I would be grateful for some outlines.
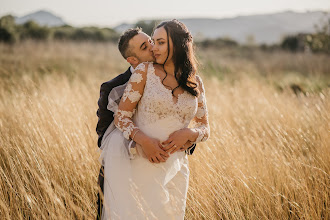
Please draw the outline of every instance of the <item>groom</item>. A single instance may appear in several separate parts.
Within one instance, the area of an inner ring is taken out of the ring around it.
[[[127,71],[119,75],[111,80],[106,82],[101,85],[100,92],[100,97],[98,101],[98,105],[99,107],[97,111],[98,121],[96,129],[98,136],[98,147],[101,147],[102,139],[107,129],[111,123],[114,119],[114,113],[107,109],[108,101],[108,97],[111,90],[116,87],[125,84],[129,79],[132,73],[137,66],[142,62],[155,61],[152,51],[152,42],[149,36],[143,32],[139,27],[134,29],[129,29],[122,34],[119,40],[118,47],[120,52],[127,62],[131,64]],[[98,180],[102,193],[103,192],[104,176],[103,167],[101,167]],[[100,197],[100,193],[98,193],[98,210],[97,219],[101,218],[102,205],[102,201]],[[196,145],[187,143],[190,147],[186,151],[187,154],[192,154],[194,150]]]

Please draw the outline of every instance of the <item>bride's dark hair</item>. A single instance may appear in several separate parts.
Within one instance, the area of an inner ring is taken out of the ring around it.
[[[173,95],[175,89],[181,86],[185,90],[191,94],[198,97],[199,95],[199,91],[197,87],[196,77],[197,67],[197,61],[194,54],[193,44],[193,40],[191,35],[186,26],[181,22],[175,19],[170,21],[165,21],[159,24],[156,29],[163,27],[167,34],[167,40],[168,54],[163,66],[166,62],[169,56],[170,49],[169,46],[169,37],[171,37],[173,44],[173,57],[172,57],[175,68],[175,77],[177,80],[179,85],[171,91]],[[162,82],[164,81],[167,76],[167,73],[164,68],[166,75]]]

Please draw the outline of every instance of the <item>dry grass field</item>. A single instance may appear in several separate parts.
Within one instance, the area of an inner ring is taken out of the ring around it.
[[[278,52],[268,53],[258,50],[234,49],[212,50],[198,50],[198,56],[201,62],[200,70],[206,89],[211,135],[208,141],[198,145],[194,154],[189,159],[191,173],[186,213],[186,219],[330,219],[330,68],[329,57],[324,55]],[[128,66],[120,56],[115,45],[100,43],[26,42],[11,46],[0,44],[0,219],[94,219],[96,215],[97,180],[99,168],[96,128],[97,119],[96,114],[100,84],[125,71]],[[304,91],[296,95],[291,89],[291,85],[299,85]]]

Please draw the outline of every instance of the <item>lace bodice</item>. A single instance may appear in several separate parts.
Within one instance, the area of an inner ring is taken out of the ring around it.
[[[152,63],[142,63],[137,66],[130,79],[125,90],[117,111],[115,114],[115,124],[123,133],[125,138],[129,139],[137,130],[152,124],[156,124],[162,120],[175,122],[175,128],[172,132],[181,128],[189,127],[188,126],[192,120],[194,128],[199,134],[195,142],[205,141],[209,135],[209,129],[204,87],[201,79],[197,76],[200,92],[200,94],[198,98],[185,91],[182,94],[178,95],[177,101],[173,101],[172,91],[166,88],[161,82],[160,77],[155,74],[155,69]]]

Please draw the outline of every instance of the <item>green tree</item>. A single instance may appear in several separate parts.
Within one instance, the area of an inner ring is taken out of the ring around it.
[[[310,49],[314,52],[324,52],[330,54],[330,17],[326,14],[325,13],[323,18],[321,18],[319,25],[315,25],[316,33],[316,34],[306,36],[306,43]]]
[[[281,44],[281,48],[295,52],[298,51],[307,51],[327,53],[330,54],[330,19],[329,17],[326,13],[323,19],[322,17],[319,23],[320,24],[315,25],[315,27],[316,33],[312,34],[299,34],[285,37],[282,42]]]
[[[49,28],[40,26],[35,22],[33,21],[29,21],[25,23],[21,27],[21,31],[20,38],[23,39],[29,39],[42,40],[48,40],[51,32]]]
[[[298,51],[299,47],[299,41],[298,36],[288,36],[286,37],[285,37],[281,43],[281,47],[285,50],[288,50],[294,52]]]
[[[102,28],[102,29],[95,27],[85,27],[83,28],[75,29],[72,34],[71,37],[72,40],[83,41],[97,41],[104,42],[113,41],[113,42],[117,41],[118,37],[118,35],[113,29],[107,28]]]
[[[8,43],[15,43],[18,37],[17,30],[14,17],[10,15],[7,15],[0,18],[0,41]]]
[[[223,37],[225,38],[208,39],[207,39],[203,41],[198,42],[197,45],[198,45],[205,48],[211,47],[214,48],[234,47],[237,47],[238,45],[238,43],[234,40],[228,37]]]

